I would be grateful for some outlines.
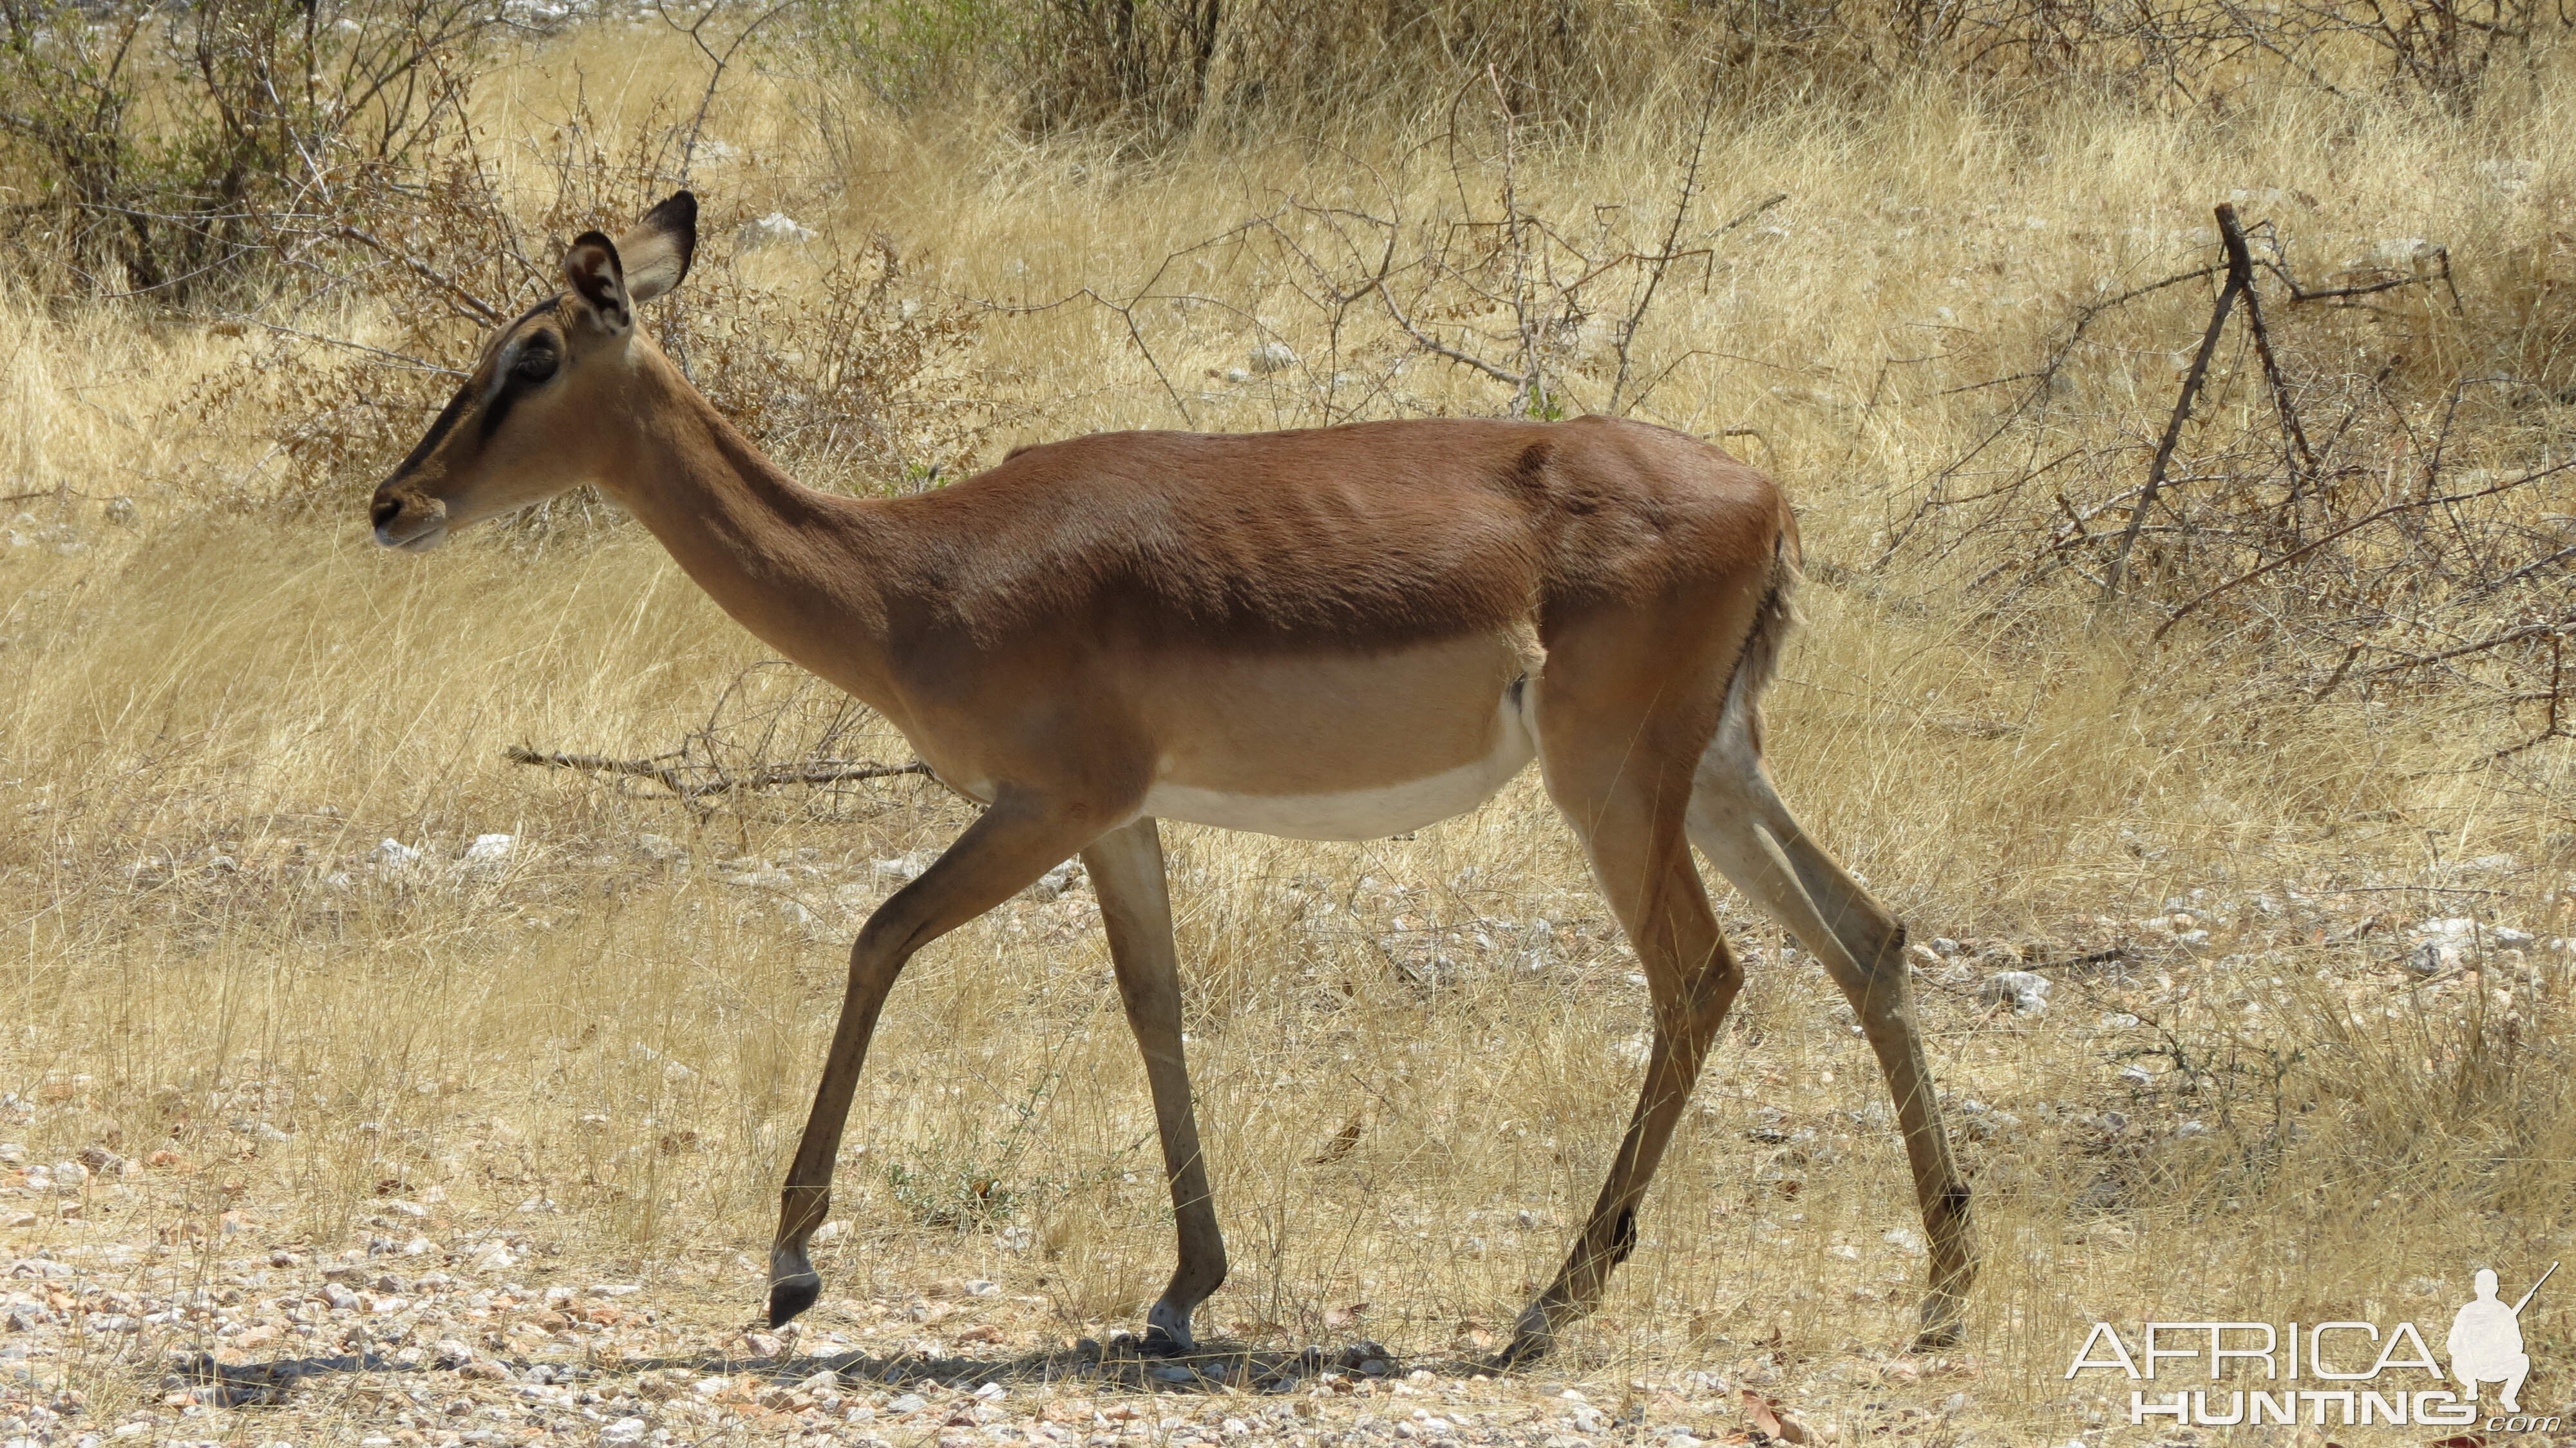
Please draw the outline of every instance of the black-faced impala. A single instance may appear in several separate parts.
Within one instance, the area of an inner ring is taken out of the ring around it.
[[[1974,1268],[1967,1191],[1947,1146],[1911,1000],[1903,926],[1802,829],[1777,795],[1763,762],[1760,701],[1791,623],[1798,541],[1791,511],[1768,478],[1706,442],[1634,421],[1400,420],[1247,436],[1127,431],[1021,449],[978,477],[914,497],[851,498],[800,487],[725,421],[636,324],[635,309],[680,284],[694,251],[696,203],[683,191],[617,239],[585,233],[563,259],[566,290],[500,330],[424,438],[373,495],[374,536],[386,546],[425,551],[474,523],[593,481],[632,512],[723,609],[771,647],[885,715],[943,783],[987,807],[932,866],[881,904],[855,938],[839,1021],[784,1192],[770,1268],[769,1320],[784,1324],[819,1297],[806,1244],[827,1215],[838,1145],[873,1028],[896,977],[914,953],[1079,854],[1096,888],[1119,989],[1147,1071],[1177,1223],[1178,1269],[1148,1317],[1147,1348],[1190,1350],[1192,1313],[1227,1274],[1185,1066],[1177,964],[1158,818],[1321,841],[1381,838],[1472,811],[1534,759],[1644,967],[1654,1027],[1641,1094],[1598,1199],[1556,1278],[1521,1312],[1505,1361],[1529,1361],[1592,1305],[1637,1240],[1636,1211],[1742,979],[1690,856],[1691,847],[1796,935],[1848,997],[1891,1089],[1930,1250],[1921,1340],[1955,1341]]]

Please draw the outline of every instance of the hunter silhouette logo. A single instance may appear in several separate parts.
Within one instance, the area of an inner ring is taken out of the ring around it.
[[[2135,1351],[2112,1324],[2096,1321],[2065,1372],[2068,1379],[2104,1370],[2156,1387],[2131,1389],[2128,1421],[2137,1426],[2159,1416],[2193,1426],[2262,1425],[2357,1426],[2368,1425],[2483,1426],[2487,1431],[2556,1433],[2560,1416],[2525,1414],[2518,1398],[2532,1367],[2519,1318],[2560,1265],[2554,1262],[2510,1305],[2498,1298],[2498,1273],[2483,1267],[2473,1273],[2475,1297],[2455,1312],[2444,1346],[2448,1372],[2416,1324],[2343,1320],[2278,1324],[2234,1321],[2143,1322]],[[2481,1385],[2495,1385],[2489,1404],[2480,1404]],[[2208,1387],[2164,1387],[2197,1379]]]
[[[2481,1382],[2500,1383],[2499,1405],[2508,1413],[2520,1413],[2517,1396],[2531,1365],[2524,1346],[2518,1317],[2559,1265],[2555,1262],[2521,1299],[2508,1308],[2496,1297],[2498,1277],[2492,1269],[2479,1268],[2474,1277],[2476,1297],[2457,1311],[2446,1342],[2454,1377],[2461,1383],[2468,1399],[2475,1402]]]

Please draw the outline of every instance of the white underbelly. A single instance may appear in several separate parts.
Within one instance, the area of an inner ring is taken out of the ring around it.
[[[1334,841],[1368,840],[1404,833],[1472,811],[1501,790],[1536,754],[1534,723],[1529,713],[1535,690],[1518,684],[1499,702],[1495,746],[1484,758],[1423,778],[1350,791],[1280,795],[1237,793],[1194,786],[1166,779],[1157,781],[1146,796],[1139,814],[1289,838]]]

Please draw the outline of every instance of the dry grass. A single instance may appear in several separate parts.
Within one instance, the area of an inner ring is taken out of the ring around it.
[[[1775,191],[1792,198],[1672,286],[1640,340],[1659,383],[1644,414],[1739,441],[1799,499],[1820,580],[1774,707],[1776,760],[1790,801],[1925,936],[2046,945],[2061,959],[2130,938],[2127,974],[2067,974],[2045,1019],[1988,1016],[1956,973],[1927,981],[1942,1086],[2019,1118],[1971,1145],[1989,1261],[1970,1322],[1976,1377],[1888,1387],[1861,1372],[1904,1338],[1921,1264],[1882,1235],[1913,1220],[1872,1065],[1817,974],[1729,901],[1755,979],[1651,1202],[1643,1244],[1560,1371],[1601,1379],[1749,1358],[1774,1332],[1813,1413],[1853,1422],[1967,1389],[1972,1424],[2022,1442],[2083,1427],[2058,1375],[2092,1319],[2439,1317],[2466,1260],[2535,1263],[2565,1236],[2576,1128],[2560,1079],[2565,957],[2410,996],[2392,966],[2403,924],[2435,912],[2571,933],[2570,755],[2552,745],[2501,776],[2438,696],[2301,706],[2235,656],[1977,609],[1948,563],[1859,573],[1985,413],[1959,385],[2013,370],[2073,298],[2195,264],[2209,202],[2258,187],[2305,193],[2275,210],[2293,244],[2336,259],[2394,236],[2447,241],[2472,310],[2456,322],[2391,310],[2429,381],[2565,323],[2576,131],[2561,99],[2479,123],[2278,95],[2241,125],[2067,105],[2011,116],[1929,85],[1865,115],[1748,115],[1711,141],[1702,228]],[[0,1133],[49,1161],[96,1143],[203,1164],[183,1194],[2,1234],[9,1246],[169,1236],[237,1210],[260,1241],[356,1244],[379,1191],[445,1190],[454,1240],[505,1230],[562,1259],[709,1289],[703,1326],[740,1325],[859,912],[889,884],[871,862],[939,846],[962,807],[905,779],[820,817],[784,799],[692,818],[674,806],[502,762],[507,743],[644,755],[701,721],[757,651],[634,529],[496,532],[426,563],[373,550],[359,528],[365,459],[290,479],[275,440],[298,422],[295,384],[209,415],[205,388],[270,353],[263,338],[10,293],[0,313],[0,483],[28,543],[0,548],[0,1090]],[[1404,839],[1340,847],[1171,830],[1198,1081],[1236,1273],[1209,1318],[1250,1338],[1370,1333],[1408,1352],[1474,1345],[1553,1269],[1625,1119],[1645,1001],[1571,843],[1528,780],[1481,813]],[[1159,1287],[1169,1251],[1144,1092],[1085,895],[998,911],[926,952],[893,998],[854,1117],[826,1306],[962,1273],[1047,1297],[1062,1334],[1119,1324]],[[839,97],[822,147],[791,84],[741,77],[709,126],[737,150],[694,179],[743,217],[784,207],[822,237],[740,265],[792,305],[835,255],[891,232],[918,293],[1016,301],[1135,293],[1164,260],[1293,193],[1324,204],[1432,210],[1463,175],[1437,146],[1350,153],[1279,140],[1136,168],[957,117],[887,119]],[[1174,404],[1118,314],[1085,303],[981,318],[949,386],[990,413],[980,450],[1098,428],[1175,425]],[[1281,253],[1250,246],[1193,255],[1186,289],[1224,304],[1140,307],[1149,350],[1201,428],[1313,421],[1312,377],[1223,378],[1269,335],[1314,358],[1329,346]],[[522,56],[483,84],[477,111],[523,182],[577,72],[600,128],[656,124],[703,79],[669,37],[602,25]],[[1518,157],[1523,204],[1571,227],[1605,206],[1668,210],[1693,97],[1677,92],[1595,148]],[[1385,410],[1502,411],[1507,388],[1414,354]],[[2169,405],[2173,362],[2146,349],[2101,385],[2113,429]],[[2573,1314],[2546,1298],[2528,1322],[2543,1403],[2565,1398]],[[402,335],[362,294],[267,321],[366,340]],[[2542,401],[2493,446],[2499,466],[2569,446],[2570,408]],[[2136,925],[2178,897],[2216,922],[2197,956]],[[995,1182],[1008,1210],[951,1226],[957,1183]],[[2197,293],[2139,325],[2187,347],[2204,313]],[[454,863],[473,837],[506,831],[521,847],[490,871]],[[1872,395],[1887,359],[1938,351],[1892,402]],[[1380,326],[1344,346],[1384,370],[1402,355]],[[2499,190],[2476,162],[2531,161],[2528,186]],[[428,852],[407,870],[374,859],[387,837]],[[1606,363],[1569,359],[1578,402]]]

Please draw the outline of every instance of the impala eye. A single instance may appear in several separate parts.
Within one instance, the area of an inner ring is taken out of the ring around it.
[[[537,383],[550,379],[558,370],[559,358],[553,351],[542,349],[530,349],[519,356],[512,369],[513,378],[524,382]]]

